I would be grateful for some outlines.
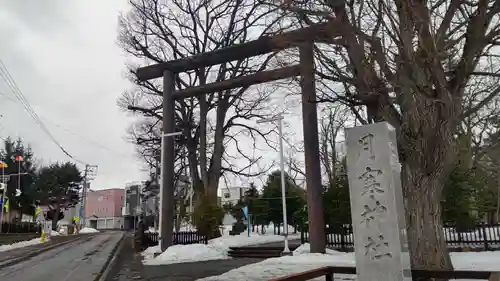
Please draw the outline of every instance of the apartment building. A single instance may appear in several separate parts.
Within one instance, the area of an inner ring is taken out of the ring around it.
[[[122,212],[122,207],[124,202],[125,190],[118,188],[89,191],[86,198],[85,205],[86,226],[98,229],[123,229],[124,223]]]

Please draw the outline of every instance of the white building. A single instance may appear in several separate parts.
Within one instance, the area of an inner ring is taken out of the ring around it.
[[[229,203],[233,204],[237,204],[238,200],[242,199],[245,193],[249,188],[247,187],[229,187],[225,188],[222,188],[221,193],[221,204],[224,205]]]

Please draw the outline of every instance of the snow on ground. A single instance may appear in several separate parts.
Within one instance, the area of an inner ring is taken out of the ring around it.
[[[199,279],[196,281],[225,281],[236,280],[259,281],[266,281],[270,279],[306,271],[324,266],[355,266],[355,262],[354,253],[345,253],[334,251],[327,251],[327,254],[313,254],[307,252],[307,244],[300,247],[294,252],[294,256],[290,256],[268,259],[261,262],[241,267],[227,272],[219,276],[215,276]],[[464,252],[450,253],[455,269],[466,270],[500,271],[500,251],[492,252]],[[336,280],[356,280],[354,275],[339,275],[335,275]],[[313,279],[315,281],[324,280],[324,277]]]
[[[188,262],[201,261],[224,259],[228,259],[227,252],[225,250],[212,245],[198,244],[194,244],[190,245],[175,245],[171,246],[164,252],[155,258],[151,259],[145,259],[143,264],[151,265],[168,264]]]
[[[100,232],[99,231],[93,228],[85,227],[83,228],[78,232],[81,234],[96,233]]]
[[[19,248],[25,247],[42,243],[40,238],[36,238],[30,240],[18,242],[19,243],[15,243],[8,245],[1,245],[0,248],[0,252],[8,251],[11,250]]]
[[[223,259],[229,258],[228,257],[227,253],[230,247],[245,246],[274,242],[279,242],[283,241],[284,237],[279,235],[274,235],[271,230],[271,234],[267,234],[250,233],[250,236],[245,232],[239,235],[231,236],[226,233],[222,236],[208,241],[207,245],[202,244],[182,245],[171,246],[163,253],[155,258],[154,253],[161,253],[159,246],[150,247],[145,250],[142,254],[144,258],[144,263],[149,265],[166,264],[200,261]],[[289,239],[299,238],[299,236],[290,235]]]

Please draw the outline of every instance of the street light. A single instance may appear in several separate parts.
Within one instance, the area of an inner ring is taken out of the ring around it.
[[[159,197],[160,195],[159,214],[159,224],[160,226],[158,231],[159,235],[159,239],[158,239],[160,248],[161,250],[162,244],[162,229],[166,222],[166,219],[164,222],[162,212],[162,207],[164,203],[163,193],[164,191],[164,183],[163,178],[160,182],[160,192]],[[164,149],[165,142],[165,138],[168,137],[173,137],[175,136],[182,135],[182,132],[178,131],[179,132],[166,133],[162,133],[161,142],[161,164],[160,162],[161,169],[160,171],[164,172],[165,160],[165,147]],[[162,178],[166,175],[161,174]],[[167,219],[171,219],[173,218],[169,218]]]
[[[288,230],[286,200],[285,180],[284,163],[283,139],[282,124],[284,117],[280,114],[276,116],[268,119],[261,119],[257,121],[257,124],[278,122],[279,145],[280,147],[280,163],[281,179],[282,201],[283,222],[284,228],[284,246],[283,255],[290,255],[291,252],[288,245]]]

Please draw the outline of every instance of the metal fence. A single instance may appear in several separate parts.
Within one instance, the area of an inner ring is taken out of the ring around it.
[[[206,236],[201,235],[198,231],[183,231],[179,232],[173,232],[173,244],[176,245],[201,244],[207,244],[208,240]],[[156,232],[145,232],[144,235],[145,239],[144,246],[149,247],[158,245],[158,240],[159,234]]]
[[[41,227],[36,223],[26,222],[15,222],[11,223],[5,222],[0,224],[1,229],[1,233],[38,233],[41,231]]]
[[[443,229],[445,239],[449,248],[480,248],[486,250],[496,249],[500,248],[500,224],[480,224],[465,231],[459,233],[453,225],[446,225]],[[354,246],[354,239],[352,225],[344,225],[338,227],[334,230],[327,230],[326,239],[327,247],[335,249],[346,250],[352,249]],[[304,243],[308,242],[308,232],[301,231],[301,242]]]

